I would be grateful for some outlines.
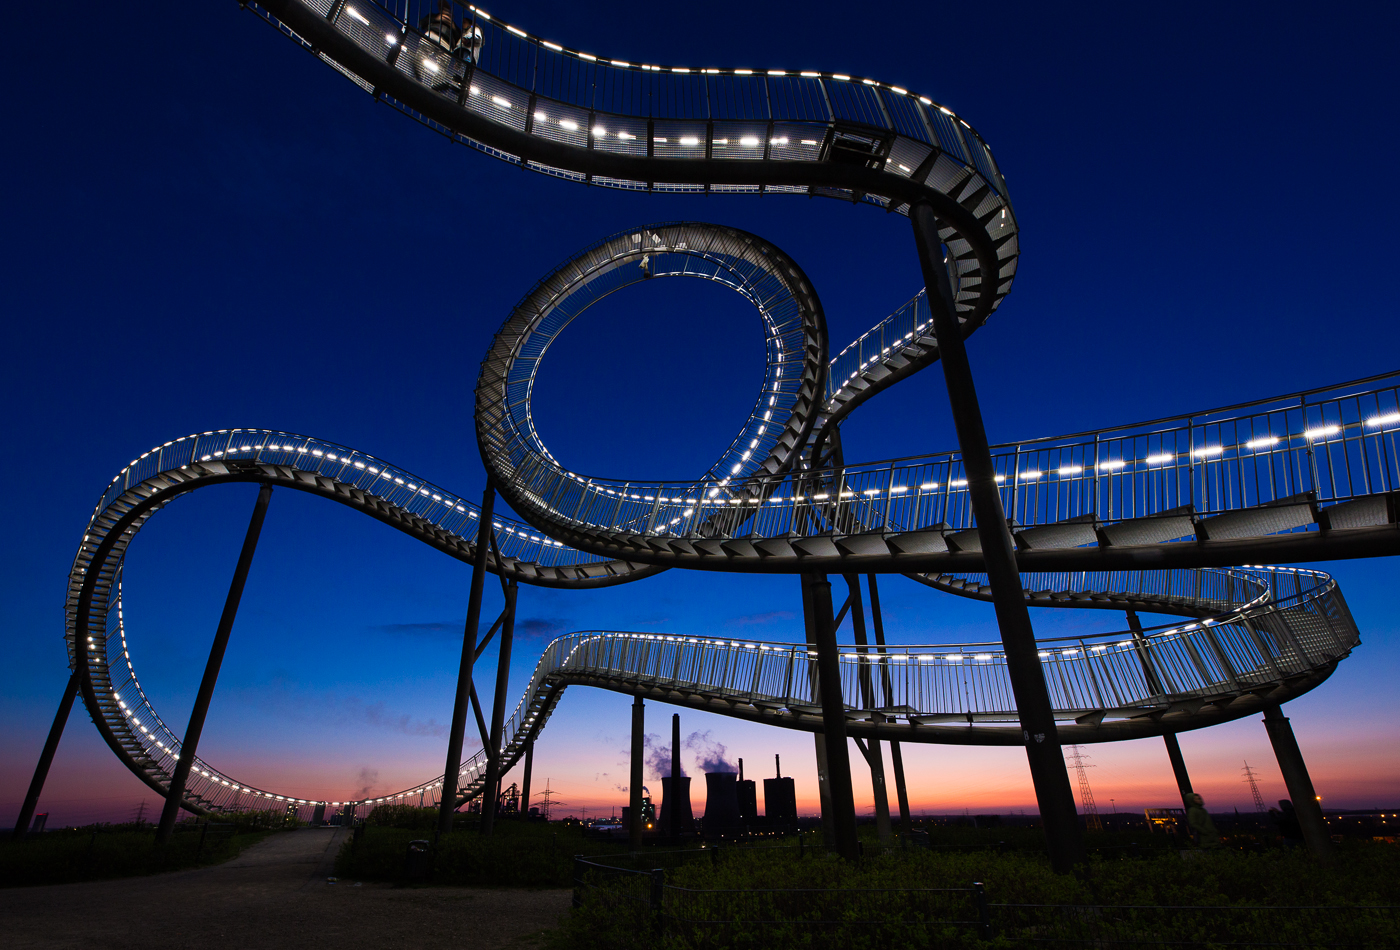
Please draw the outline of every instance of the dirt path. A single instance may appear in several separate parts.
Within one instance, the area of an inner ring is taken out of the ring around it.
[[[90,950],[158,950],[222,945],[243,950],[372,950],[452,948],[456,950],[485,950],[525,943],[554,923],[570,904],[570,892],[452,888],[397,889],[383,885],[326,882],[343,835],[333,828],[275,834],[220,866],[146,877],[76,884],[0,890],[0,946],[6,950]]]

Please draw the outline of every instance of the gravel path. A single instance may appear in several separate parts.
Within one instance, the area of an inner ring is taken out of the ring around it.
[[[462,888],[397,889],[387,885],[326,882],[344,834],[337,829],[306,829],[273,835],[220,866],[145,877],[76,884],[0,890],[0,946],[7,950],[91,950],[158,950],[216,946],[247,950],[359,950],[394,950],[398,948],[472,950],[530,945],[570,907],[569,890],[505,890]]]

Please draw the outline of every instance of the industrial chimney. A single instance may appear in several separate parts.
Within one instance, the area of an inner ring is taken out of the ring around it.
[[[681,776],[680,749],[680,715],[674,713],[672,727],[672,759],[671,776],[662,778],[663,797],[659,825],[662,833],[674,837],[693,832],[694,823],[690,798],[690,778]]]
[[[778,771],[777,778],[764,779],[765,823],[771,830],[789,830],[796,826],[795,784],[792,777],[781,777],[779,756],[775,755],[775,765]]]
[[[743,760],[741,757],[738,761],[739,769],[737,787],[738,810],[740,823],[746,827],[754,825],[757,820],[757,809],[756,782],[744,778]]]

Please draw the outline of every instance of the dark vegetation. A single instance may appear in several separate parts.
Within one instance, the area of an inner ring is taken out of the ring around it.
[[[335,864],[337,876],[347,879],[462,886],[559,888],[571,886],[573,859],[576,854],[621,853],[626,845],[587,838],[581,826],[573,823],[511,820],[498,821],[492,838],[480,837],[475,815],[459,815],[454,833],[439,839],[436,833],[438,810],[405,806],[380,806],[342,847]],[[412,841],[428,841],[425,873],[415,875],[406,858]]]
[[[1018,848],[1021,829],[982,830],[982,848],[975,847],[976,829],[958,829],[943,845],[877,854],[870,838],[860,864],[845,863],[814,848],[724,849],[701,858],[670,862],[661,888],[654,876],[627,872],[666,865],[645,855],[598,858],[618,871],[589,867],[577,892],[583,902],[551,938],[557,950],[601,946],[680,949],[714,946],[784,950],[791,948],[1071,946],[1126,947],[1309,946],[1400,947],[1400,847],[1381,841],[1344,841],[1334,864],[1320,867],[1304,850],[1266,847],[1179,852],[1160,834],[1155,847],[1133,846],[1116,835],[1089,835],[1093,856],[1077,876],[1054,875],[1042,851]]]
[[[155,828],[147,823],[99,824],[32,834],[20,841],[0,840],[0,887],[34,886],[144,875],[222,863],[273,832],[266,815],[241,815],[236,822],[185,821],[178,825],[172,841],[162,849],[155,846]],[[283,827],[281,816],[276,816],[276,827]]]

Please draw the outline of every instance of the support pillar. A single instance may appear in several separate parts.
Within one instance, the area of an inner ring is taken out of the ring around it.
[[[901,749],[899,741],[890,741],[891,763],[893,767],[900,818],[900,833],[906,835],[913,831]],[[874,635],[879,653],[884,656],[886,644],[876,576],[870,573],[867,578],[870,593],[871,615]],[[888,665],[882,665],[882,684],[885,706],[890,707],[894,705],[892,684]]]
[[[454,707],[445,766],[438,829],[440,834],[451,833],[455,811],[463,742],[472,689],[473,669],[490,538],[495,494],[493,481],[488,478],[481,505],[472,574]]]
[[[1314,857],[1328,862],[1333,857],[1333,847],[1321,808],[1289,719],[1284,716],[1278,703],[1264,707],[1264,722],[1300,826],[1305,843]]]
[[[629,848],[634,851],[640,850],[642,844],[644,827],[643,802],[645,723],[645,712],[644,701],[641,696],[636,696],[632,708],[632,724],[629,790]]]
[[[836,849],[836,838],[833,809],[828,778],[829,774],[824,735],[819,732],[813,734],[823,845],[826,850]],[[804,576],[801,580],[801,588],[806,641],[810,649],[815,653],[814,612],[811,603],[811,592]],[[808,663],[809,693],[814,704],[820,703],[820,686],[814,665]]]
[[[871,737],[868,743],[867,763],[870,769],[878,840],[887,846],[891,838],[891,824],[884,761],[879,738]],[[846,574],[844,578],[848,587],[854,635],[859,654],[866,658],[869,654],[859,574]],[[886,704],[881,700],[877,700],[871,667],[868,661],[863,662],[860,671],[860,685],[863,703],[867,709],[873,710]]]
[[[26,835],[33,818],[45,781],[74,702],[79,685],[77,672],[71,674],[37,765],[12,833],[12,840],[20,840]]]
[[[1193,791],[1189,775],[1179,745],[1176,734],[1171,732],[1163,733],[1164,740],[1183,803],[1183,807],[1188,807],[1187,798]]]
[[[505,599],[498,649],[498,661],[488,755],[488,761],[483,796],[482,818],[480,831],[483,836],[491,836],[498,807],[502,775],[501,766],[501,752],[513,638],[513,630],[518,590],[517,584],[513,579],[502,585]]]
[[[260,488],[201,682],[170,781],[156,836],[156,845],[169,843],[181,807],[189,774],[195,760],[198,744],[249,571],[272,492],[272,485],[264,483]]]
[[[524,770],[522,779],[521,798],[521,817],[528,820],[529,816],[530,787],[531,783],[534,740],[532,736],[526,743],[524,759]]]
[[[1085,858],[1082,833],[1030,618],[988,442],[941,245],[938,223],[932,206],[921,201],[909,209],[959,446],[1005,654],[1009,678],[1016,704],[1053,870],[1065,874]],[[984,287],[997,280],[996,274],[983,274]]]
[[[807,602],[810,608],[822,713],[824,742],[836,851],[843,859],[856,860],[859,855],[843,696],[838,651],[831,605],[831,586],[824,574],[805,574],[802,581],[808,588]]]
[[[829,769],[827,760],[825,739],[822,733],[814,733],[814,752],[816,765],[820,808],[822,825],[823,845],[827,850],[835,850],[837,843],[833,809],[829,781]]]
[[[666,830],[672,840],[678,839],[682,830],[682,810],[679,804],[682,793],[682,770],[680,754],[680,717],[678,713],[672,717],[672,729],[670,783],[671,791],[666,797],[669,826]],[[683,792],[688,800],[688,787]]]

